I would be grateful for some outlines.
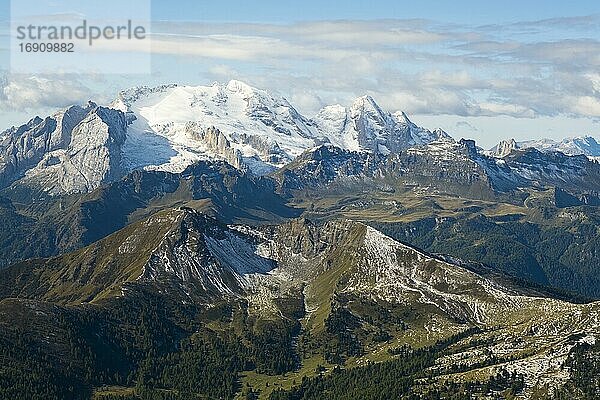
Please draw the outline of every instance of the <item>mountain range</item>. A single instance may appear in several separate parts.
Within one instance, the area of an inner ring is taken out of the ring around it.
[[[347,399],[596,398],[600,393],[600,240],[600,145],[591,137],[526,142],[506,141],[484,151],[471,139],[456,140],[441,129],[430,130],[416,126],[404,112],[387,113],[369,96],[358,97],[350,106],[328,105],[310,119],[300,114],[287,100],[238,81],[208,86],[139,87],[123,91],[110,105],[72,106],[47,117],[35,117],[0,134],[0,357],[0,398],[153,399]]]
[[[561,141],[557,141],[549,139],[531,140],[520,142],[516,142],[514,139],[502,141],[493,148],[489,150],[488,154],[500,157],[508,155],[512,150],[519,149],[534,148],[544,152],[560,152],[564,154],[572,156],[577,155],[585,155],[593,159],[600,157],[600,144],[591,136],[567,137]]]
[[[350,151],[387,155],[434,142],[453,144],[454,139],[440,128],[431,131],[417,126],[402,111],[392,114],[381,109],[370,96],[358,97],[349,108],[338,105],[326,106],[310,119],[301,115],[287,100],[238,81],[231,81],[225,85],[217,83],[197,87],[166,85],[153,88],[139,87],[123,91],[107,108],[90,102],[84,106],[72,106],[45,118],[35,117],[22,126],[11,128],[0,134],[0,185],[6,187],[18,180],[42,187],[51,194],[87,193],[103,184],[118,180],[128,172],[139,169],[179,172],[198,160],[223,160],[240,169],[249,168],[254,174],[265,175],[287,164],[304,151],[323,144],[329,144]],[[480,153],[502,158],[513,150],[533,148],[543,152],[561,152],[568,155],[600,156],[600,145],[591,137],[579,137],[556,142],[549,140],[520,142],[505,141],[489,151]]]

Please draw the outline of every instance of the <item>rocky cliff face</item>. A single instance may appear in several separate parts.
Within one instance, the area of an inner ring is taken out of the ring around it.
[[[37,165],[48,153],[65,148],[69,145],[74,127],[82,121],[94,105],[89,104],[84,107],[73,106],[46,118],[35,117],[22,126],[10,128],[1,135],[4,139],[0,144],[0,187],[6,186],[22,176],[28,169]]]
[[[480,196],[484,192],[492,193],[492,186],[483,168],[477,161],[476,150],[464,143],[448,142],[433,142],[426,147],[414,148],[386,156],[374,153],[345,151],[333,146],[321,146],[307,152],[273,175],[279,183],[283,191],[309,188],[314,189],[332,184],[350,186],[364,189],[368,187],[386,191],[394,191],[394,187],[406,185],[415,185],[448,192],[457,191],[461,193],[473,191]]]
[[[518,149],[519,147],[518,143],[513,139],[508,140],[503,140],[489,152],[493,157],[503,158],[507,156],[514,150]]]
[[[101,183],[118,179],[123,173],[121,166],[121,147],[126,137],[126,124],[124,114],[119,111],[98,106],[89,102],[85,107],[74,106],[45,119],[37,117],[18,128],[12,128],[4,133],[5,139],[0,145],[0,186],[5,187],[19,179],[28,184],[38,184],[40,189],[53,194],[64,193],[86,192],[98,187]]]
[[[214,127],[202,128],[197,122],[190,122],[185,125],[185,129],[187,133],[195,137],[203,143],[209,152],[221,156],[226,162],[239,169],[244,169],[247,167],[243,162],[240,151],[232,147],[230,142],[224,134],[218,129]]]
[[[273,175],[283,191],[320,188],[333,184],[365,189],[369,187],[392,191],[395,185],[421,187],[445,193],[462,195],[469,194],[475,198],[490,199],[505,193],[514,193],[521,188],[559,187],[579,197],[589,199],[596,196],[597,188],[600,184],[600,165],[584,156],[567,156],[561,153],[543,153],[534,149],[518,150],[501,159],[481,154],[473,141],[463,139],[458,142],[443,140],[436,141],[385,156],[370,152],[353,152],[328,145],[309,150]]]

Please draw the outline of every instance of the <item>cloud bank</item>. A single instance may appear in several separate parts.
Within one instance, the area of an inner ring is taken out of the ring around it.
[[[203,84],[209,79],[222,81],[234,78],[283,94],[309,116],[324,104],[339,102],[346,105],[357,96],[370,93],[384,108],[422,115],[451,115],[463,117],[483,117],[506,116],[518,118],[554,117],[559,116],[599,119],[600,112],[600,14],[502,25],[471,26],[441,23],[427,20],[319,21],[286,24],[179,22],[155,21],[152,26],[152,53],[157,66],[153,78],[132,80],[133,84],[173,81]],[[91,97],[84,78],[12,77],[0,85],[0,109],[15,109],[43,107],[59,107]],[[97,47],[106,53],[139,51],[130,44],[106,41]]]
[[[159,22],[153,25],[153,52],[158,56],[181,56],[204,60],[210,77],[227,80],[235,72],[236,77],[264,87],[278,89],[302,98],[314,108],[317,98],[327,102],[338,100],[343,102],[363,93],[373,94],[386,108],[405,110],[410,113],[437,115],[484,116],[505,115],[520,118],[561,115],[596,118],[600,117],[600,40],[600,15],[515,23],[510,25],[466,26],[442,24],[425,20],[333,21],[308,22],[286,25],[264,24],[220,24]]]
[[[7,76],[0,80],[0,108],[10,111],[24,111],[35,110],[41,108],[61,108],[73,104],[83,103],[90,98],[90,90],[82,84],[77,79],[71,78],[58,79],[55,77],[50,78],[34,77],[12,76]]]

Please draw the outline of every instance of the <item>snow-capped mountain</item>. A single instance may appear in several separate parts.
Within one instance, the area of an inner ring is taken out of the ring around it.
[[[355,151],[369,151],[386,155],[418,145],[424,144],[441,139],[452,140],[449,135],[440,129],[431,132],[412,123],[404,112],[398,112],[394,114],[384,111],[379,107],[371,96],[363,96],[356,99],[349,109],[339,105],[326,106],[320,110],[313,120],[320,133],[327,138],[329,142],[340,148]]]
[[[584,155],[592,158],[596,158],[600,157],[600,145],[593,136],[579,136],[566,138],[561,141],[557,141],[550,139],[542,139],[517,142],[513,139],[508,140],[504,140],[487,152],[491,156],[502,158],[508,155],[514,150],[519,149],[534,148],[543,152],[553,152],[557,151],[569,156]]]
[[[600,157],[600,144],[591,136],[581,136],[575,137],[566,138],[559,142],[550,140],[531,141],[527,141],[520,143],[520,147],[534,147],[541,151],[559,151],[567,155],[585,155],[591,157]]]
[[[348,109],[338,105],[324,107],[313,120],[303,116],[285,99],[232,79],[228,84],[215,83],[209,86],[190,86],[164,85],[152,88],[138,87],[121,92],[107,109],[91,103],[83,107],[73,106],[45,119],[36,118],[21,127],[8,129],[1,134],[0,186],[6,186],[24,177],[27,182],[39,185],[52,194],[91,191],[102,183],[118,179],[131,170],[142,169],[180,172],[198,160],[223,160],[240,169],[249,169],[256,174],[264,175],[287,164],[306,150],[325,143],[331,143],[344,149],[377,153],[385,155],[440,139],[452,140],[441,128],[432,132],[413,124],[403,112],[393,114],[383,111],[370,96],[359,97]]]
[[[286,100],[237,81],[231,81],[226,85],[215,83],[210,86],[179,86],[171,85],[154,88],[140,87],[121,92],[112,106],[128,114],[132,122],[128,129],[128,137],[124,147],[124,162],[129,169],[146,167],[179,172],[196,160],[210,158],[222,158],[239,167],[246,165],[258,173],[267,172],[290,161],[306,149],[319,143],[319,135],[313,125]]]
[[[156,88],[135,88],[121,93],[112,106],[128,114],[132,120],[124,150],[126,165],[131,169],[142,167],[176,171],[180,171],[195,160],[206,158],[221,158],[240,168],[249,167],[254,173],[263,174],[288,163],[304,151],[324,143],[331,143],[342,148],[357,151],[368,151],[386,154],[441,138],[451,139],[442,129],[432,132],[417,126],[401,111],[394,115],[382,110],[369,95],[355,100],[350,108],[334,105],[325,107],[312,119],[305,118],[285,99],[235,80],[225,85],[216,83],[210,86],[163,86]],[[165,156],[157,162],[155,152]]]
[[[14,127],[0,134],[0,187],[6,187],[18,180],[53,194],[88,192],[107,182],[118,180],[129,172],[139,169],[181,172],[199,160],[222,160],[241,170],[249,170],[258,175],[265,175],[290,163],[305,151],[327,144],[349,151],[381,156],[395,155],[410,149],[413,155],[424,150],[433,161],[432,165],[442,168],[454,157],[461,158],[465,146],[456,142],[442,129],[431,131],[414,124],[404,112],[391,113],[382,109],[371,96],[358,97],[349,107],[338,105],[325,106],[311,119],[302,115],[284,98],[233,80],[226,84],[215,83],[209,86],[189,86],[165,85],[152,88],[138,87],[123,91],[109,107],[100,107],[91,102],[84,106],[72,106],[44,119],[37,117],[20,127]],[[561,142],[543,141],[522,142],[504,141],[485,154],[504,160],[514,149],[534,147],[544,152],[560,151],[568,155],[584,154],[590,157],[600,157],[600,145],[592,137],[570,138]],[[478,151],[473,144],[473,153]]]

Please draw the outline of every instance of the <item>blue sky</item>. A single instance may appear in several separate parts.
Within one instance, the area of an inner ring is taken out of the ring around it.
[[[597,1],[569,1],[551,2],[538,0],[524,1],[507,0],[495,2],[483,1],[449,1],[445,0],[401,1],[388,0],[367,2],[354,0],[325,2],[316,0],[292,1],[270,0],[248,1],[224,1],[188,0],[169,1],[165,0],[152,0],[153,18],[157,20],[199,20],[221,22],[227,21],[262,22],[275,22],[286,23],[307,20],[366,19],[396,18],[401,19],[422,18],[457,23],[491,24],[572,16],[588,15],[600,12]],[[0,0],[0,19],[4,20],[8,18],[10,7],[10,0]]]
[[[43,115],[72,103],[91,99],[107,104],[119,90],[136,85],[155,85],[163,83],[201,84],[238,79],[284,96],[303,113],[310,117],[326,104],[335,103],[349,105],[355,97],[369,93],[385,110],[405,110],[414,121],[431,129],[441,127],[457,138],[473,137],[484,147],[489,147],[499,140],[514,137],[518,139],[546,137],[558,138],[588,134],[600,138],[600,5],[592,1],[561,2],[531,1],[486,2],[482,1],[346,1],[342,2],[294,1],[152,1],[152,75],[72,75],[30,76],[9,71],[7,34],[9,17],[9,1],[0,0],[0,21],[4,21],[0,43],[0,129],[24,122],[35,114]],[[62,0],[38,0],[56,4]]]
[[[446,0],[426,1],[333,1],[327,2],[315,0],[295,1],[266,0],[254,1],[203,1],[185,0],[176,2],[164,1],[156,1],[152,3],[154,19],[186,21],[192,19],[219,22],[264,22],[287,23],[308,20],[362,19],[385,19],[389,18],[406,19],[420,18],[463,24],[490,24],[573,16],[587,15],[600,12],[598,3],[594,1],[557,1],[553,2],[536,0],[528,1],[451,1]]]

